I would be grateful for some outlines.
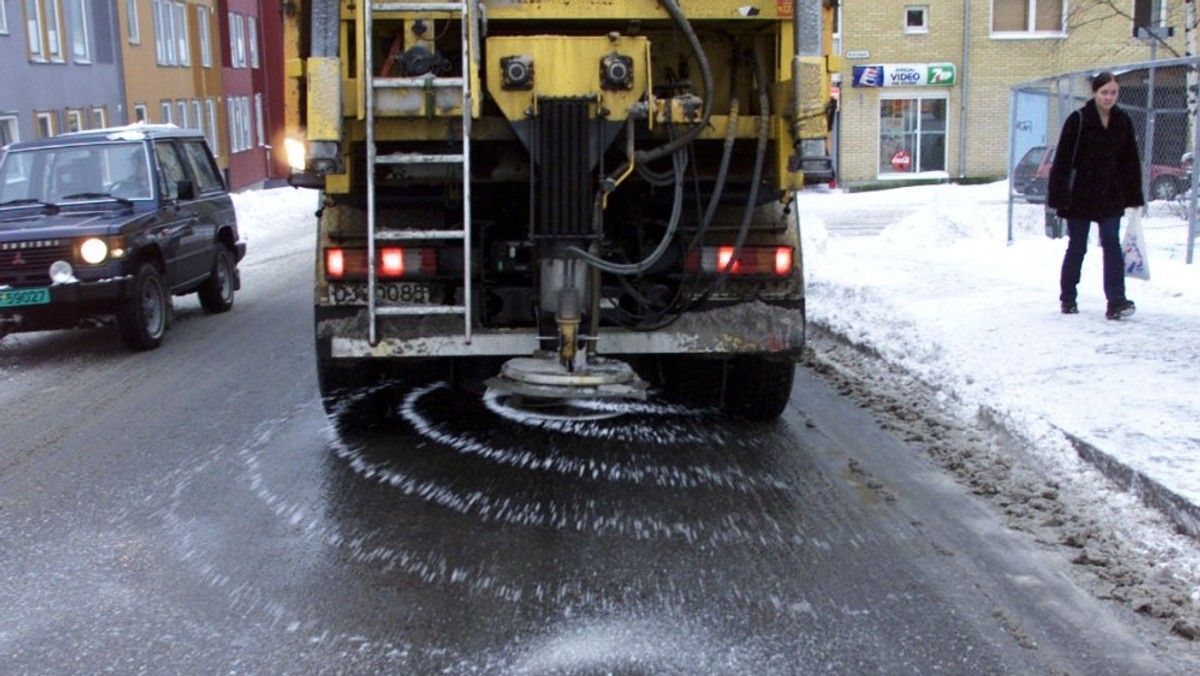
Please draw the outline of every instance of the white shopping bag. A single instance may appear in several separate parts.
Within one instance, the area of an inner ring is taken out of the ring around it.
[[[1128,221],[1122,244],[1124,260],[1125,276],[1146,280],[1150,280],[1147,252],[1147,246],[1142,224],[1141,208],[1135,208],[1129,211]]]

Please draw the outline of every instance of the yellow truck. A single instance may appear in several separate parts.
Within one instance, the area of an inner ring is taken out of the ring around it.
[[[832,120],[830,41],[834,0],[465,0],[457,3],[378,0],[286,0],[285,17],[287,148],[293,185],[319,189],[314,307],[317,370],[322,394],[331,413],[355,409],[360,420],[385,413],[390,383],[438,376],[487,388],[529,405],[645,398],[652,387],[685,401],[717,405],[756,420],[780,415],[789,399],[795,360],[805,341],[803,270],[795,192],[805,184],[832,180],[827,138]]]

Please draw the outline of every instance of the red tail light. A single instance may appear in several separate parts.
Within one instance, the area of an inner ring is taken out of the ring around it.
[[[690,272],[698,272],[716,274],[728,269],[728,274],[740,276],[765,276],[788,277],[793,273],[794,248],[787,246],[743,246],[737,260],[733,260],[734,246],[702,247],[692,252],[685,262],[685,269]]]
[[[325,249],[325,265],[326,277],[332,279],[339,279],[344,277],[346,271],[345,266],[345,255],[343,250],[339,248]]]
[[[436,276],[438,271],[438,249],[432,248],[384,247],[376,251],[376,270],[377,280],[392,280],[404,278],[431,278]],[[367,250],[362,248],[329,248],[324,251],[325,261],[325,275],[327,279],[343,281],[362,281],[368,276]]]
[[[793,267],[793,249],[790,247],[781,247],[776,247],[775,258],[775,266],[774,271],[777,276],[786,276],[790,275]]]
[[[398,248],[385,248],[380,251],[380,276],[391,277],[402,277],[405,271],[404,260],[404,253],[402,249]]]

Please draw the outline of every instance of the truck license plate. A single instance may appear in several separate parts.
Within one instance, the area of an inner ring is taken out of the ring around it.
[[[380,282],[375,285],[376,303],[390,305],[415,305],[430,304],[438,302],[430,285],[422,283],[404,282]],[[354,284],[329,284],[329,297],[333,305],[367,305],[367,286],[365,282]]]
[[[50,304],[50,292],[49,288],[31,288],[29,289],[18,289],[0,290],[0,307],[11,307]]]

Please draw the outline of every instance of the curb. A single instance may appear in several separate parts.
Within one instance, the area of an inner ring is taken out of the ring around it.
[[[1125,464],[1096,446],[1050,422],[1051,427],[1065,438],[1076,451],[1080,458],[1097,469],[1119,489],[1132,494],[1146,506],[1159,512],[1174,525],[1178,533],[1200,541],[1200,505],[1195,504],[1141,472]],[[810,321],[809,330],[814,330],[851,349],[888,363],[879,352],[870,346],[856,343],[844,335]],[[1015,438],[1023,438],[1021,434],[1004,424],[1005,414],[989,406],[979,405],[979,414]],[[836,369],[841,367],[810,351],[812,357]]]
[[[1131,493],[1140,499],[1142,503],[1164,514],[1176,527],[1179,533],[1200,540],[1200,507],[1137,470],[1121,462],[1097,447],[1058,427],[1052,426],[1071,443],[1081,458],[1098,469],[1121,489]]]

